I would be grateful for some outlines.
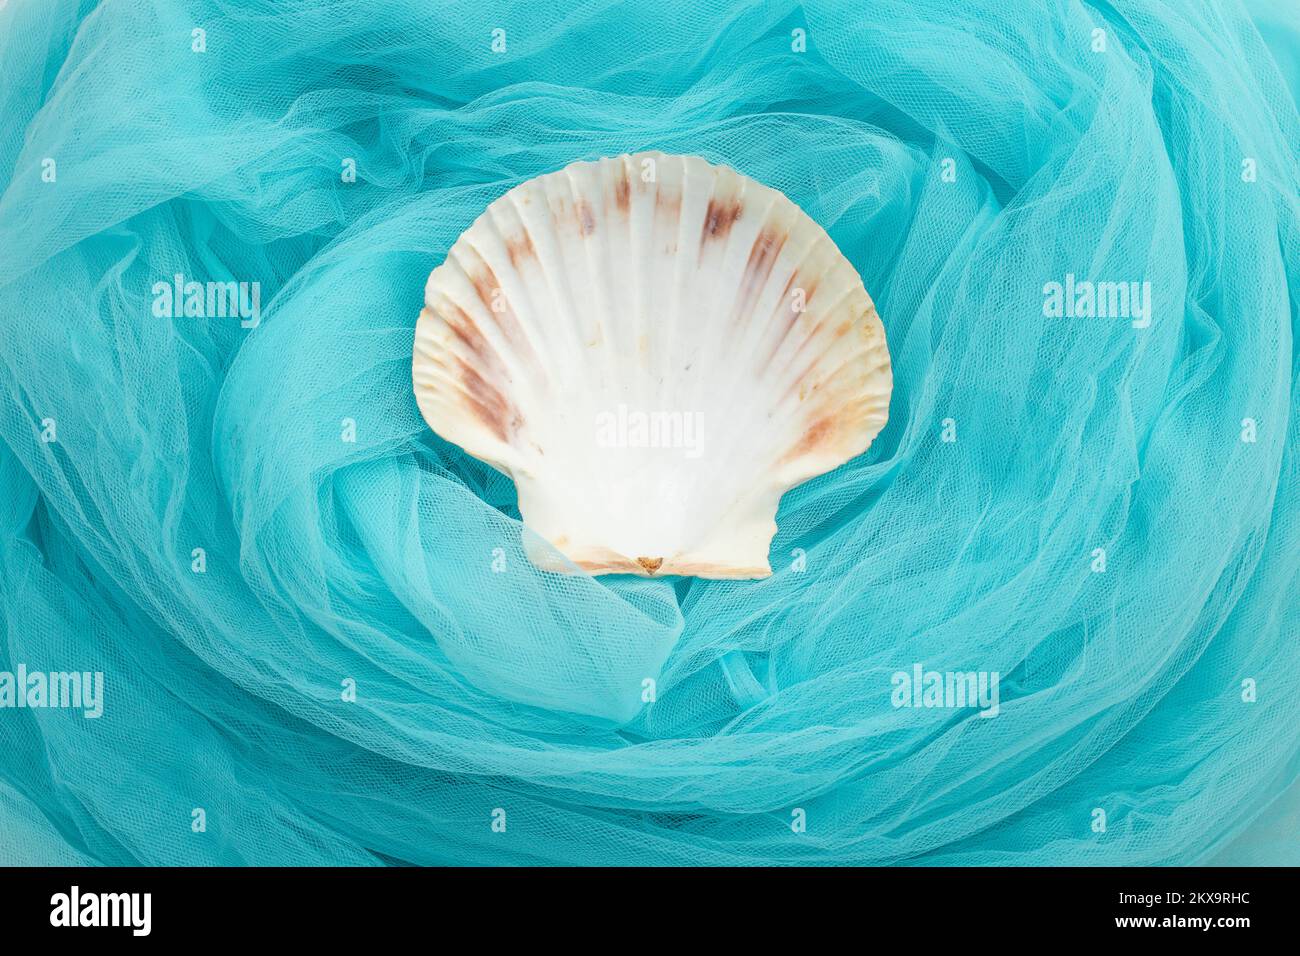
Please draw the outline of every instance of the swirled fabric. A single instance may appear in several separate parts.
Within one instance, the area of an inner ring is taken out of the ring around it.
[[[7,862],[131,864],[1160,864],[1297,861],[1293,810],[1300,764],[1300,477],[1296,330],[1300,315],[1300,14],[1294,4],[1211,0],[887,0],[418,2],[399,0],[48,0],[0,4],[0,858]],[[513,484],[427,429],[413,399],[410,354],[426,275],[485,206],[515,184],[573,161],[644,149],[699,155],[782,190],[828,230],[877,300],[896,379],[888,425],[867,453],[782,499],[769,579],[751,581],[565,576],[535,570],[524,553]]]

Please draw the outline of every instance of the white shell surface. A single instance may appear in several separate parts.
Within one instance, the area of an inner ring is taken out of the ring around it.
[[[578,163],[519,185],[491,204],[430,274],[414,340],[413,383],[421,413],[435,432],[509,475],[517,485],[522,522],[544,542],[525,535],[531,561],[548,571],[741,578],[766,577],[778,503],[783,492],[864,452],[886,422],[893,379],[883,326],[860,278],[823,229],[780,192],[700,158],[652,152]]]

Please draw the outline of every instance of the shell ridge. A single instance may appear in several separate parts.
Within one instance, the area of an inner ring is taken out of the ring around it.
[[[740,339],[729,357],[728,372],[722,396],[737,395],[739,383],[747,371],[749,357],[761,338],[760,323],[752,322],[741,330]],[[765,277],[762,287],[756,288],[751,296],[746,297],[740,292],[750,271],[748,260],[738,281],[737,300],[732,312],[720,323],[728,330],[734,327],[742,306],[752,311],[767,281]],[[775,210],[783,197],[774,190],[767,190],[767,203],[758,219],[758,226],[748,259],[753,259],[753,251],[762,238]],[[741,427],[726,428],[724,440],[717,450],[718,459],[725,461],[732,455],[746,430]],[[738,414],[747,418],[752,417],[752,411],[741,409]]]
[[[610,160],[604,159],[596,163],[593,170],[595,180],[594,199],[598,200],[595,230],[586,240],[589,249],[596,253],[599,269],[593,274],[602,306],[597,309],[602,347],[597,350],[603,359],[601,395],[626,398],[626,392],[620,388],[618,362],[623,352],[618,320],[626,317],[625,293],[626,282],[613,282],[616,258],[606,242],[617,241],[609,205],[606,201],[606,179],[609,173]],[[598,234],[602,241],[594,241]]]
[[[476,298],[491,322],[506,341],[518,341],[521,346],[527,345],[527,354],[520,353],[520,371],[523,378],[529,377],[525,372],[526,359],[532,359],[527,365],[534,367],[538,364],[536,345],[527,335],[527,331],[519,322],[519,317],[509,302],[495,269],[484,252],[467,231],[452,248],[450,255],[454,256],[475,293]],[[478,259],[484,271],[477,280],[475,270],[465,265],[463,258],[466,250]],[[493,295],[491,290],[495,290],[504,303],[501,312],[493,308]],[[491,288],[486,293],[480,280],[491,282]]]
[[[708,434],[723,437],[710,440],[709,459],[725,463],[733,453],[738,440],[749,432],[747,420],[752,411],[735,401],[740,341],[734,341],[735,331],[731,310],[718,308],[720,297],[738,297],[745,279],[750,250],[738,245],[738,239],[752,222],[754,239],[747,244],[752,250],[775,203],[775,192],[723,165],[715,173],[715,182],[725,181],[735,189],[719,217],[719,222],[729,221],[716,256],[720,279],[726,277],[725,268],[732,262],[733,250],[738,271],[726,281],[713,280],[709,309],[702,320],[708,325],[709,345],[701,351],[701,359],[716,359],[726,371],[717,383],[706,383],[706,376],[698,374],[694,380],[695,394],[704,393],[704,402],[697,398],[688,408],[703,406],[713,409],[728,409],[728,419],[723,427],[720,421],[706,422]],[[715,514],[728,515],[740,505],[745,493],[735,491],[736,481],[743,480],[746,467],[736,468],[726,481],[719,481],[708,489],[704,500],[716,501]],[[701,528],[690,543],[689,553],[699,551],[714,533],[714,526]],[[757,215],[753,212],[764,199],[769,200]],[[709,227],[709,214],[706,210],[705,229]]]
[[[601,224],[605,230],[604,237],[609,245],[601,242],[606,268],[600,277],[608,292],[607,338],[613,347],[608,351],[612,359],[632,355],[629,322],[632,306],[632,287],[636,280],[635,269],[617,269],[623,262],[631,264],[630,228],[624,228],[621,204],[624,200],[622,187],[626,185],[621,175],[622,164],[618,157],[600,160]],[[620,384],[626,386],[618,372],[616,364],[611,363],[611,381],[616,390]],[[631,392],[624,386],[618,393],[630,399]]]
[[[503,303],[503,309],[508,309],[525,339],[534,358],[531,368],[533,389],[538,397],[554,394],[553,371],[544,357],[547,351],[539,346],[547,340],[547,332],[539,319],[541,312],[537,307],[528,279],[514,263],[509,250],[509,239],[501,222],[503,203],[499,201],[489,205],[487,212],[490,216],[490,235],[496,248],[479,250],[490,270]],[[504,261],[492,262],[486,251],[494,258],[499,254],[504,256]],[[517,287],[517,294],[507,287],[512,285]]]
[[[870,430],[877,422],[883,428],[888,412],[888,383],[892,382],[892,376],[884,374],[884,366],[874,365],[861,381],[859,394],[850,399],[835,401],[828,397],[812,405],[806,417],[813,424],[779,457],[781,462],[791,464],[806,458],[814,459],[833,451],[834,457],[841,458],[840,452],[846,447],[861,448],[842,460],[847,461],[865,451],[880,429]],[[817,382],[812,391],[820,391],[830,383],[836,381],[846,368],[863,352],[847,359]],[[779,411],[783,413],[802,404],[797,389],[791,389],[780,403]],[[886,388],[872,387],[882,379],[886,380]],[[857,437],[865,433],[868,440],[863,445]],[[834,394],[828,390],[824,394],[828,396]]]
[[[827,304],[819,308],[813,325],[791,348],[783,363],[773,369],[778,380],[785,380],[784,378],[811,343],[816,342],[837,307],[858,290],[849,286]]]
[[[774,362],[786,340],[799,324],[800,313],[792,308],[788,309],[790,318],[786,318],[782,307],[786,304],[786,296],[796,288],[793,283],[797,280],[812,257],[813,252],[823,241],[822,237],[814,233],[799,253],[796,261],[791,270],[791,275],[783,294],[779,296],[774,314],[768,316],[768,323],[776,315],[781,315],[784,321],[780,323],[772,323],[779,331],[767,352],[767,356],[756,371],[762,374],[771,370]]]
[[[653,261],[638,239],[638,205],[631,166],[633,158],[625,152],[618,159],[616,176],[621,175],[622,179],[616,182],[616,194],[626,196],[626,226],[629,262],[646,262]],[[639,365],[644,332],[646,284],[639,269],[629,269],[628,312],[630,320],[630,353],[634,366]],[[634,376],[631,386],[636,407],[645,408],[649,398],[650,382],[639,376]],[[653,236],[642,229],[641,233],[645,235],[647,243],[653,241]]]
[[[571,316],[572,312],[565,307],[556,289],[556,280],[551,276],[554,270],[546,268],[542,259],[543,253],[537,240],[533,238],[535,230],[530,228],[523,205],[519,199],[519,192],[525,187],[519,186],[504,195],[514,210],[539,268],[537,270],[553,315]],[[559,322],[549,324],[562,326],[563,330],[548,329],[548,338],[558,332],[576,346],[577,335],[571,322]],[[566,382],[572,381],[572,365],[566,365],[557,377]],[[553,237],[553,221],[542,225],[549,227]],[[565,285],[567,290],[567,275],[564,275]],[[555,386],[554,379],[547,383]],[[566,271],[560,268],[562,274]]]
[[[486,260],[478,253],[470,241],[464,239],[464,247],[459,239],[449,252],[447,261],[440,268],[439,280],[434,291],[456,303],[450,277],[458,272],[466,287],[475,291],[463,304],[457,302],[458,307],[467,314],[477,330],[502,358],[507,380],[517,386],[527,383],[529,376],[522,363],[522,355],[517,360],[518,349],[504,348],[506,344],[513,341],[501,319],[481,297],[469,271],[463,261],[464,249],[468,249],[490,270]],[[450,329],[447,317],[431,304],[431,308],[442,327]],[[486,323],[473,314],[480,311],[487,317]]]
[[[467,357],[477,358],[488,370],[506,370],[499,344],[492,341],[476,321],[448,296],[445,290],[439,288],[431,294],[437,297],[436,303],[426,298],[426,305],[440,321],[442,326],[470,353]],[[453,312],[459,313],[455,321],[451,320]]]
[[[649,261],[655,264],[649,285],[649,294],[643,334],[646,338],[646,401],[661,407],[663,392],[663,337],[658,331],[670,309],[672,291],[672,277],[665,274],[664,261],[674,265],[677,257],[663,258],[655,254],[666,228],[665,219],[666,210],[662,208],[661,196],[665,195],[661,188],[661,178],[667,172],[658,153],[648,153],[644,156],[653,162],[656,175],[647,183],[643,182],[646,188],[649,225],[648,229],[650,254]]]
[[[658,406],[666,409],[671,401],[668,383],[672,381],[674,372],[679,360],[678,354],[679,332],[683,309],[683,289],[686,284],[694,285],[695,273],[693,268],[688,270],[689,258],[677,253],[673,258],[673,277],[671,306],[662,363],[662,372],[658,385]],[[676,250],[687,248],[688,230],[687,217],[681,214],[687,200],[687,181],[689,174],[689,164],[685,158],[678,158],[676,164],[681,173],[678,185],[677,218],[674,241]]]
[[[752,323],[736,352],[725,394],[735,394],[736,384],[749,368],[755,352],[762,350],[764,330],[775,321],[785,297],[784,290],[777,294],[775,306],[764,311],[763,323]],[[776,211],[792,213],[792,223],[787,231],[787,235],[801,223],[800,216],[806,217],[802,210],[786,196],[775,190],[767,190],[771,195],[755,233],[754,247],[764,241],[764,232],[775,218]],[[720,458],[726,460],[733,454],[744,428],[730,428],[720,450]],[[809,252],[820,243],[820,236],[815,234],[790,269],[790,282],[798,276],[798,271]],[[750,311],[754,311],[764,290],[771,284],[769,274],[744,304]],[[780,370],[766,365],[759,374],[776,382],[781,382]],[[743,285],[750,266],[746,263],[746,273],[742,273],[741,280]],[[728,316],[728,325],[735,324],[735,317]],[[737,312],[741,306],[741,299],[737,296]],[[762,427],[762,421],[757,421],[753,427]],[[774,269],[779,256],[777,251],[777,259],[771,262]],[[751,249],[750,260],[755,255]],[[788,327],[783,334],[788,334]]]
[[[517,377],[518,370],[513,351],[504,347],[505,338],[496,322],[490,319],[486,322],[474,314],[481,305],[472,292],[462,304],[460,296],[464,289],[472,288],[472,284],[453,248],[447,260],[440,269],[437,283],[432,285],[426,297],[426,305],[433,313],[439,325],[450,330],[451,324],[444,305],[448,304],[460,311],[497,356],[508,373]],[[463,283],[463,287],[460,291],[452,287]]]
[[[587,329],[592,320],[588,313],[584,301],[574,289],[583,276],[573,275],[574,268],[585,268],[589,277],[592,266],[585,242],[577,243],[580,247],[576,253],[565,247],[575,245],[567,242],[559,227],[561,216],[554,207],[557,197],[562,210],[566,194],[574,216],[575,226],[579,228],[577,202],[568,176],[560,171],[541,177],[548,213],[547,228],[554,243],[563,275],[563,297],[558,306],[560,315],[567,319],[568,337],[573,349],[574,360],[570,375],[565,378],[565,389],[579,389],[586,395],[588,407],[595,402],[595,387],[585,361]]]
[[[773,255],[771,262],[767,264],[767,271],[760,278],[757,274],[757,269],[764,257],[758,250],[758,244],[771,241],[765,231],[771,221],[773,211],[777,205],[776,194],[767,196],[768,202],[757,221],[758,225],[746,262],[737,281],[736,299],[726,319],[727,325],[735,325],[739,317],[752,310],[758,297],[766,286],[767,279],[779,253],[779,247]],[[754,333],[752,325],[741,330],[742,340],[749,338]],[[757,253],[761,259],[754,259]],[[784,245],[784,237],[780,245]]]
[[[591,301],[591,326],[592,344],[598,343],[605,334],[596,279],[598,272],[591,239],[596,229],[594,213],[579,191],[578,172],[590,169],[588,164],[579,168],[571,166],[555,174],[565,182],[573,208],[581,259],[586,265],[585,279],[589,286]],[[582,377],[589,397],[588,408],[597,405],[597,396],[602,394],[608,375],[607,357],[598,356],[599,369],[593,374],[590,361],[586,362]],[[585,359],[589,357],[589,342],[581,341],[580,355]],[[586,330],[582,329],[579,336],[580,341],[585,339]]]
[[[428,300],[444,294],[439,284],[431,281],[416,332],[415,355],[427,357],[424,363],[413,362],[413,379],[417,401],[426,417],[434,418],[443,423],[444,430],[463,439],[462,447],[496,461],[503,459],[500,434],[507,434],[511,426],[518,418],[518,412],[509,399],[494,388],[489,396],[483,376],[478,369],[482,361],[468,342],[474,334],[467,330],[461,332]],[[453,412],[457,406],[467,411],[489,431],[479,439],[474,432],[466,433],[458,416]],[[459,404],[444,400],[445,394],[457,395]],[[476,333],[480,330],[470,321]]]
[[[866,348],[860,348],[847,355],[840,363],[828,370],[816,380],[810,392],[820,391],[826,386],[835,381],[852,365],[859,364],[862,359],[870,355],[874,350]],[[867,367],[867,374],[863,377],[868,381],[888,365],[877,364]],[[783,398],[777,408],[782,408],[799,394],[797,389],[790,389]],[[856,401],[865,401],[871,397],[865,393],[857,397]],[[814,365],[807,370],[811,373],[817,370]]]
[[[586,225],[587,221],[579,208],[586,203],[579,195],[575,174],[576,170],[571,166],[562,171],[575,207],[575,215],[578,225],[583,256],[587,264],[587,279],[592,285],[593,298],[598,295],[596,276],[597,270],[589,239],[595,233],[594,212],[588,210],[587,214],[592,216],[590,228]],[[593,331],[595,339],[599,341],[604,336],[604,324],[602,319],[599,300],[593,302]],[[602,366],[598,382],[590,382],[590,373],[588,374],[589,388],[593,393],[598,386],[603,386],[608,370]],[[584,342],[584,356],[586,347]]]
[[[728,206],[716,208],[713,199],[707,203],[700,229],[700,251],[697,255],[696,276],[698,281],[703,279],[705,262],[704,252],[710,240],[718,240],[718,232],[726,225],[717,248],[710,251],[716,259],[713,267],[720,270],[725,264],[735,235],[734,223],[743,213],[747,181],[725,166],[715,167],[712,173],[715,194],[719,184],[725,182],[729,191]],[[693,360],[693,365],[717,356],[725,358],[724,342],[727,326],[726,318],[718,318],[718,298],[727,292],[725,285],[715,279],[708,283],[708,295],[698,321],[704,332],[705,338]],[[688,413],[698,410],[710,391],[705,375],[697,373],[690,378],[690,399],[681,410]]]

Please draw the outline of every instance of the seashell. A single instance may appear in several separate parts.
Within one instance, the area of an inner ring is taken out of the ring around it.
[[[422,415],[435,432],[514,479],[523,523],[548,545],[525,534],[529,558],[543,570],[734,578],[767,577],[778,502],[785,491],[864,452],[886,422],[893,379],[883,326],[860,278],[823,229],[780,192],[702,158],[653,152],[577,163],[526,182],[499,197],[460,237],[429,277],[415,335],[412,382]]]

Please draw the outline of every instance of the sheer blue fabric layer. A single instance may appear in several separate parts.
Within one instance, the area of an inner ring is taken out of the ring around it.
[[[953,0],[654,3],[49,0],[0,7],[0,672],[12,675],[10,705],[0,709],[0,861],[121,864],[648,863],[1156,864],[1297,861],[1293,811],[1277,802],[1300,775],[1300,547],[1296,328],[1300,313],[1300,15],[1290,3]],[[784,191],[830,232],[879,304],[895,366],[890,422],[868,453],[783,499],[770,579],[754,582],[563,577],[535,571],[525,558],[512,483],[429,432],[411,397],[410,354],[425,277],[468,223],[510,186],[573,161],[649,148],[705,156]],[[914,671],[997,676],[998,706],[931,706],[898,690]],[[102,708],[39,705],[18,670],[103,675]],[[166,301],[177,283],[236,283],[246,315]],[[1272,819],[1279,839],[1249,828]]]

